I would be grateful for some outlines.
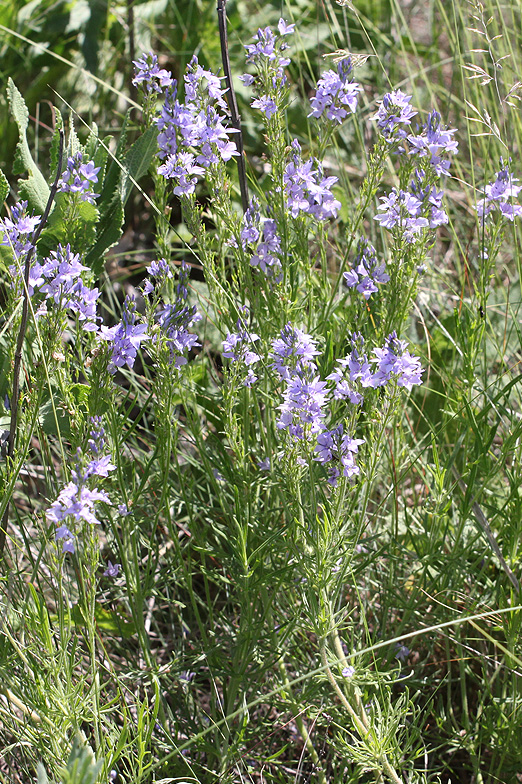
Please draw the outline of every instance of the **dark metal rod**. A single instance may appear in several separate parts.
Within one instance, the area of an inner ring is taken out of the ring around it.
[[[217,0],[217,7],[219,30],[223,68],[228,90],[227,89],[226,97],[231,117],[232,125],[238,130],[236,143],[239,154],[237,161],[242,206],[244,213],[248,209],[249,201],[247,180],[241,123],[241,119],[238,112],[237,103],[232,81],[228,50],[227,22],[226,13],[226,0]]]

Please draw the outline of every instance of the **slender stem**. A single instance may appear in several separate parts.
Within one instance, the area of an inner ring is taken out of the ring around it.
[[[22,314],[14,359],[12,396],[11,397],[11,417],[8,441],[7,460],[9,466],[13,462],[16,434],[18,419],[20,384],[20,376],[23,346],[28,322],[29,296],[29,278],[32,258],[40,235],[47,222],[53,202],[57,192],[59,179],[61,175],[64,143],[64,130],[59,129],[59,147],[58,164],[55,179],[50,189],[48,200],[44,212],[31,240],[31,246],[25,258]],[[4,513],[0,530],[0,561],[3,557],[6,537],[9,512],[9,504],[7,504]]]
[[[328,664],[326,650],[326,645],[324,641],[320,645],[321,662],[324,670],[331,685],[342,704],[348,712],[362,739],[365,739],[369,734],[369,730],[360,716],[350,703],[343,692],[340,688]],[[389,762],[384,753],[377,755],[377,760],[388,777],[395,784],[404,784],[393,767]],[[378,780],[382,782],[382,774]]]
[[[226,10],[226,0],[218,0],[217,5],[218,20],[222,59],[224,73],[228,90],[226,96],[233,126],[238,131],[237,136],[236,143],[239,154],[237,161],[242,206],[244,213],[248,208],[249,200],[242,132],[241,127],[241,120],[238,110],[237,103],[232,81],[228,49],[227,25]]]

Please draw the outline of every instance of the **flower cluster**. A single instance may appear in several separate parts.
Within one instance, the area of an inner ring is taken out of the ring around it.
[[[27,215],[27,209],[28,205],[27,201],[17,202],[12,209],[12,218],[0,219],[0,229],[3,233],[2,239],[0,245],[9,247],[14,255],[15,259],[19,259],[22,255],[28,253],[32,246],[31,238],[41,219],[40,215]]]
[[[345,358],[337,360],[338,368],[326,378],[335,382],[334,399],[348,399],[354,405],[362,404],[364,388],[376,388],[384,386],[394,379],[398,386],[411,390],[412,386],[421,384],[423,371],[418,357],[414,357],[407,349],[407,342],[398,339],[396,333],[392,332],[386,339],[383,347],[373,349],[374,356],[368,361],[367,355],[363,352],[364,340],[360,333],[354,333],[351,340],[352,344],[352,350]],[[375,367],[372,374],[372,363]]]
[[[281,331],[280,337],[272,342],[272,366],[286,382],[283,401],[278,407],[281,413],[275,425],[280,429],[287,429],[294,440],[311,439],[313,435],[324,430],[323,420],[326,414],[325,406],[328,395],[326,389],[327,383],[320,380],[314,358],[319,353],[312,337],[289,324]]]
[[[410,184],[410,189],[413,196],[419,199],[423,206],[422,208],[428,221],[429,228],[435,228],[441,225],[447,224],[449,220],[447,213],[442,207],[442,202],[444,194],[443,190],[438,190],[431,182],[425,171],[421,169],[417,169]]]
[[[225,127],[225,117],[222,112],[227,109],[223,96],[226,90],[221,89],[221,79],[202,67],[194,55],[189,65],[184,78],[185,88],[185,100],[182,104],[177,98],[177,90],[174,82],[167,89],[164,103],[156,123],[159,131],[158,142],[160,149],[159,157],[165,161],[158,170],[165,178],[175,180],[174,192],[178,195],[189,195],[194,192],[198,177],[207,169],[238,154],[236,144],[228,138],[238,130]]]
[[[252,365],[256,364],[260,360],[260,356],[251,348],[252,344],[260,339],[259,335],[248,330],[243,317],[240,317],[237,322],[237,333],[229,333],[223,343],[223,349],[222,356],[234,363],[239,363],[247,368],[247,373],[243,383],[246,386],[251,387],[258,379],[253,372]],[[245,311],[244,316],[248,315]]]
[[[287,81],[284,68],[289,65],[290,59],[284,53],[288,47],[286,37],[294,32],[295,25],[286,23],[282,18],[278,24],[278,34],[274,33],[269,27],[259,29],[253,37],[255,43],[246,45],[247,62],[253,64],[257,71],[257,77],[247,73],[240,77],[245,86],[257,85],[259,96],[251,102],[251,107],[260,109],[268,120],[282,107]]]
[[[75,534],[71,529],[77,527],[82,520],[93,525],[99,524],[100,520],[96,516],[97,511],[95,505],[98,501],[102,501],[111,505],[110,497],[106,493],[91,486],[90,478],[94,476],[107,477],[110,471],[115,470],[115,466],[111,462],[110,455],[101,455],[105,445],[104,433],[100,417],[94,417],[90,420],[93,428],[88,444],[91,455],[84,455],[79,448],[77,452],[76,465],[72,472],[72,479],[60,493],[57,499],[49,508],[46,513],[46,518],[56,524],[55,540],[62,540],[62,552],[75,552]]]
[[[285,37],[293,33],[295,28],[295,24],[288,24],[281,18],[278,23],[278,36],[268,27],[257,30],[253,37],[255,43],[245,45],[248,63],[254,63],[261,72],[267,71],[271,81],[287,82],[284,73],[284,68],[290,64],[290,59],[282,54],[287,48]],[[243,79],[247,84],[252,83],[254,77]]]
[[[372,387],[382,387],[394,378],[398,386],[411,390],[413,385],[418,385],[422,383],[422,376],[423,370],[418,357],[414,357],[407,349],[407,341],[399,340],[394,330],[386,339],[383,347],[373,349],[374,356],[371,360],[376,366],[372,381]]]
[[[374,116],[380,132],[389,144],[392,151],[401,154],[401,167],[408,172],[417,165],[412,178],[407,187],[393,188],[391,193],[381,198],[381,203],[378,208],[381,214],[373,217],[382,225],[410,242],[426,228],[435,228],[448,222],[448,216],[442,207],[443,191],[437,188],[438,179],[449,172],[450,161],[442,156],[455,154],[458,150],[458,144],[454,137],[457,129],[449,129],[442,125],[440,114],[434,110],[429,114],[426,122],[413,133],[409,132],[412,118],[417,114],[410,105],[411,97],[398,90],[385,95],[378,111]]]
[[[458,143],[453,137],[458,129],[447,129],[442,125],[440,113],[433,111],[428,116],[426,123],[421,127],[416,135],[408,135],[408,141],[410,148],[410,154],[422,158],[429,157],[429,164],[439,177],[449,172],[450,162],[441,158],[441,153],[454,154],[458,153]]]
[[[187,363],[187,354],[194,347],[200,345],[196,335],[188,330],[192,325],[201,319],[201,315],[197,311],[195,306],[188,306],[188,291],[186,285],[190,269],[188,264],[182,262],[180,268],[176,290],[176,299],[174,303],[164,304],[156,314],[156,321],[160,328],[160,336],[170,351],[170,362],[177,368]]]
[[[111,328],[104,326],[100,327],[99,337],[108,342],[111,349],[111,354],[109,366],[109,372],[114,373],[126,364],[129,368],[133,367],[137,353],[142,341],[147,340],[151,337],[147,333],[147,324],[137,324],[135,315],[136,305],[133,297],[127,296],[123,304],[122,317],[121,323]]]
[[[135,74],[132,82],[135,87],[142,86],[147,93],[160,93],[166,88],[172,86],[174,82],[171,72],[164,69],[160,69],[157,56],[154,53],[151,52],[142,54],[141,58],[133,62],[135,69]]]
[[[520,180],[517,178],[513,178],[508,167],[501,157],[500,162],[501,169],[496,173],[495,180],[487,185],[484,191],[484,197],[478,203],[476,208],[478,214],[481,218],[486,216],[493,211],[498,210],[506,218],[511,221],[516,217],[522,217],[522,206],[514,202],[521,190],[522,186],[516,184]]]
[[[156,286],[160,286],[168,279],[173,279],[173,274],[167,261],[164,258],[153,262],[146,268],[151,278],[156,278]],[[143,293],[146,295],[152,294],[156,288],[148,277],[144,282],[143,287]]]
[[[412,118],[418,114],[410,104],[412,96],[407,95],[400,90],[396,90],[385,95],[382,100],[378,111],[371,119],[376,120],[380,132],[389,141],[407,137],[407,131],[403,126],[410,126]]]
[[[84,330],[92,332],[97,332],[99,318],[96,314],[96,304],[100,294],[97,288],[91,289],[84,284],[81,278],[81,273],[89,269],[81,263],[79,254],[72,253],[70,245],[64,246],[58,245],[57,251],[50,251],[50,256],[43,260],[41,264],[36,262],[31,266],[29,280],[29,292],[31,296],[36,292],[45,294],[45,303],[41,305],[38,311],[39,315],[47,311],[47,302],[52,301],[56,306],[57,311],[70,310],[76,314]]]
[[[362,86],[352,79],[352,67],[350,59],[339,62],[336,71],[330,70],[324,73],[318,83],[316,94],[311,100],[312,111],[309,116],[319,118],[325,115],[328,120],[341,124],[350,112],[355,113],[358,101],[358,95],[362,90]]]
[[[98,181],[98,173],[101,167],[95,167],[93,160],[83,163],[83,155],[80,151],[73,156],[68,158],[67,167],[63,173],[58,183],[58,191],[74,194],[77,194],[82,202],[87,202],[94,204],[96,198],[100,195],[93,192],[92,188]]]
[[[382,214],[373,217],[384,227],[391,230],[397,227],[406,240],[409,241],[424,228],[429,226],[429,220],[423,216],[423,201],[409,192],[394,187],[389,195],[380,197],[381,203],[378,207]]]
[[[317,454],[316,460],[324,464],[334,461],[342,466],[342,474],[349,478],[359,474],[360,470],[355,461],[355,456],[358,451],[358,447],[364,443],[364,439],[355,439],[344,433],[343,423],[330,431],[326,430],[318,435],[315,450]],[[335,486],[341,473],[335,464],[329,467],[329,473],[328,482]]]
[[[351,338],[352,350],[346,357],[337,360],[338,368],[331,373],[326,379],[335,382],[334,399],[348,399],[354,406],[363,403],[363,389],[374,386],[371,371],[371,367],[368,361],[367,355],[363,352],[364,340],[360,333],[354,333]]]
[[[280,258],[281,250],[281,241],[277,231],[276,221],[268,218],[262,222],[258,200],[254,196],[250,202],[249,206],[243,217],[242,226],[240,234],[242,249],[247,252],[248,245],[253,246],[254,252],[250,259],[250,266],[259,267],[266,275],[274,278],[277,283],[280,279],[282,270]]]
[[[357,248],[357,254],[351,270],[343,274],[346,285],[350,288],[354,288],[364,296],[366,300],[370,299],[371,295],[378,292],[377,283],[381,284],[389,282],[390,278],[386,271],[385,263],[379,264],[377,258],[376,250],[370,242],[364,238],[360,238]]]
[[[338,181],[335,176],[324,177],[321,163],[317,162],[317,168],[313,169],[314,163],[313,159],[303,162],[299,143],[296,139],[291,144],[292,152],[292,160],[287,164],[284,174],[284,187],[289,210],[292,216],[297,217],[302,212],[312,215],[318,220],[325,220],[336,217],[341,206],[340,202],[335,198],[330,189]]]
[[[320,353],[316,347],[316,343],[312,337],[299,329],[287,324],[280,333],[280,337],[272,341],[272,368],[286,381],[290,380],[293,375],[303,375],[313,372],[316,368],[314,357]]]

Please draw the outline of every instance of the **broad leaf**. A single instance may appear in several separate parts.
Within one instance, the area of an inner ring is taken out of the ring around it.
[[[11,78],[9,77],[7,91],[11,114],[17,123],[19,134],[19,140],[13,165],[13,173],[20,174],[28,172],[29,177],[19,183],[19,191],[22,198],[27,199],[31,208],[43,213],[49,197],[49,188],[45,179],[33,159],[27,141],[26,134],[29,118],[29,113],[24,100]]]

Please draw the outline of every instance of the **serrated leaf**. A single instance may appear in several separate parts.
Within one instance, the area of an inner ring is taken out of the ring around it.
[[[115,153],[111,160],[102,184],[100,198],[98,204],[102,218],[104,214],[110,207],[117,189],[118,183],[121,176],[121,165],[120,161],[124,158],[124,151],[127,139],[127,129],[130,118],[131,110],[128,110],[124,118]]]
[[[122,175],[120,188],[120,192],[122,203],[125,204],[129,196],[133,186],[133,181],[136,182],[147,172],[158,147],[157,142],[157,128],[153,126],[147,129],[131,146],[125,158],[125,169]]]
[[[7,197],[9,193],[10,189],[9,183],[2,170],[0,168],[0,203],[4,202]]]
[[[108,168],[102,185],[99,206],[101,215],[96,234],[96,240],[85,257],[85,262],[93,271],[98,276],[103,268],[103,258],[105,251],[118,242],[121,236],[121,228],[124,218],[124,206],[131,192],[134,182],[138,181],[148,170],[157,148],[157,131],[155,127],[150,128],[136,140],[125,155],[123,155],[124,142],[126,137],[127,114],[115,156]]]
[[[84,158],[87,158],[89,160],[93,159],[95,153],[99,145],[99,137],[97,125],[93,122],[90,130],[89,135],[83,148]]]
[[[7,93],[11,113],[18,127],[19,135],[19,140],[16,150],[15,159],[13,165],[13,173],[20,174],[28,172],[29,176],[27,180],[21,181],[19,189],[22,197],[27,199],[31,207],[43,213],[49,197],[49,188],[44,178],[33,159],[27,141],[26,134],[29,118],[29,113],[23,97],[10,77],[8,80]]]

